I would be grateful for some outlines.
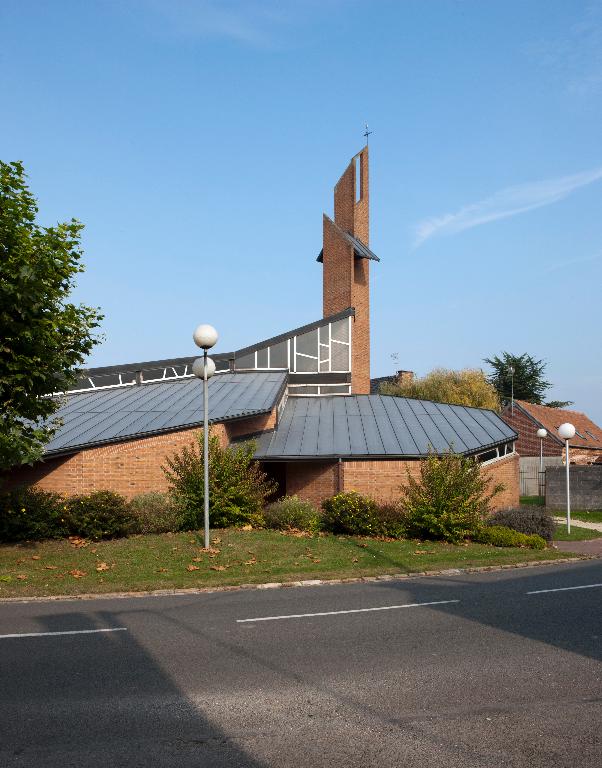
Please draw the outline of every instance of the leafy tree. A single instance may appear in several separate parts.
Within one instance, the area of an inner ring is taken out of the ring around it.
[[[553,385],[544,379],[546,364],[543,360],[537,360],[532,356],[525,353],[521,355],[513,355],[507,352],[503,352],[501,358],[497,356],[483,360],[490,365],[493,371],[489,378],[490,383],[495,387],[502,402],[510,402],[512,395],[512,384],[513,388],[514,398],[536,404],[544,404],[544,394]],[[571,401],[551,401],[545,404],[550,407],[561,408],[571,404]]]
[[[255,522],[269,496],[276,490],[276,486],[253,458],[256,446],[252,441],[242,443],[235,447],[222,447],[217,436],[209,434],[209,445],[210,524],[214,527],[224,527],[242,525]],[[185,531],[202,527],[204,511],[204,477],[203,446],[204,436],[202,431],[196,441],[189,446],[185,446],[166,461],[167,466],[163,468],[170,485],[170,490],[183,514],[182,527]]]
[[[27,185],[23,166],[20,162],[4,163],[0,161],[0,402],[0,468],[4,469],[38,459],[58,424],[51,418],[60,403],[48,396],[59,390],[66,390],[76,379],[78,369],[99,339],[93,332],[102,318],[97,309],[71,303],[68,299],[77,273],[82,272],[80,237],[82,225],[75,220],[47,228],[36,224],[37,204]]]
[[[496,389],[488,381],[482,371],[473,369],[468,369],[457,371],[437,368],[421,378],[414,378],[408,381],[399,383],[392,383],[386,382],[382,384],[380,390],[382,394],[399,396],[482,408],[499,409],[500,404]]]

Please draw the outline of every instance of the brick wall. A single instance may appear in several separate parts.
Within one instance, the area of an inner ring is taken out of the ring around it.
[[[167,457],[193,442],[200,429],[187,429],[90,448],[65,456],[46,459],[31,466],[18,467],[6,476],[5,487],[14,487],[18,485],[34,485],[42,489],[68,495],[73,495],[108,489],[122,494],[128,498],[143,492],[167,490],[167,481],[162,469]],[[271,413],[211,426],[212,433],[218,435],[223,446],[235,438],[273,428],[276,422],[275,408]]]
[[[340,464],[336,462],[289,462],[286,467],[286,495],[297,495],[301,498],[309,501],[319,507],[323,499],[330,497],[339,491],[339,478]]]
[[[574,466],[569,467],[570,475],[571,508],[575,510],[602,510],[602,466],[598,465],[588,466]],[[546,507],[551,510],[566,510],[566,467],[547,468],[546,473]]]
[[[339,463],[333,462],[292,462],[287,465],[286,492],[290,495],[296,494],[319,506],[322,500],[340,491],[355,491],[381,502],[392,502],[400,498],[400,486],[405,483],[409,472],[411,476],[417,477],[420,469],[420,461],[386,460],[377,461],[351,460]],[[482,471],[492,479],[492,484],[502,483],[505,487],[504,491],[493,499],[492,508],[497,509],[519,505],[519,457],[514,454],[482,467]]]

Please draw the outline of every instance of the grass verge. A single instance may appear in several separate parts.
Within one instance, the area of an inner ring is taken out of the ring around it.
[[[567,526],[564,524],[558,524],[554,533],[554,541],[578,541],[595,539],[602,537],[602,532],[573,525],[571,527],[571,533],[567,534]]]
[[[537,496],[520,496],[520,505],[533,506],[545,506],[545,497]]]
[[[579,520],[586,522],[598,523],[602,523],[602,510],[593,510],[591,511],[571,511],[571,518]]]
[[[96,543],[86,542],[53,541],[0,547],[0,597],[21,597],[217,586],[308,579],[326,579],[385,574],[403,574],[444,569],[509,564],[566,557],[566,553],[495,547],[477,544],[456,546],[439,542],[389,541],[331,536],[312,537],[288,535],[274,531],[245,531],[229,529],[214,533],[212,551],[203,551],[201,538],[193,533],[139,536]]]

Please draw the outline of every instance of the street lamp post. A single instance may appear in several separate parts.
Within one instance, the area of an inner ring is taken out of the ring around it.
[[[540,439],[540,465],[539,476],[538,491],[541,490],[542,485],[541,478],[543,471],[543,441],[547,436],[547,431],[544,427],[537,430],[537,435]]]
[[[194,331],[193,338],[196,345],[203,349],[203,357],[195,360],[192,367],[193,375],[203,379],[203,395],[204,409],[203,432],[204,490],[204,549],[210,549],[209,526],[209,441],[208,418],[209,411],[208,394],[208,379],[212,377],[215,372],[216,368],[212,359],[208,357],[207,350],[214,346],[218,339],[218,333],[210,324],[200,324]]]
[[[561,438],[565,440],[565,444],[566,448],[565,452],[566,472],[566,504],[567,510],[566,514],[567,524],[567,533],[570,533],[570,498],[569,475],[569,468],[570,464],[569,455],[569,440],[574,437],[576,430],[573,424],[567,422],[560,425],[558,429],[558,433]]]

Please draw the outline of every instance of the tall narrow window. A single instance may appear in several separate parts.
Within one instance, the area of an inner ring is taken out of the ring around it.
[[[359,154],[355,159],[355,201],[359,202],[362,196],[361,181],[361,158]]]

